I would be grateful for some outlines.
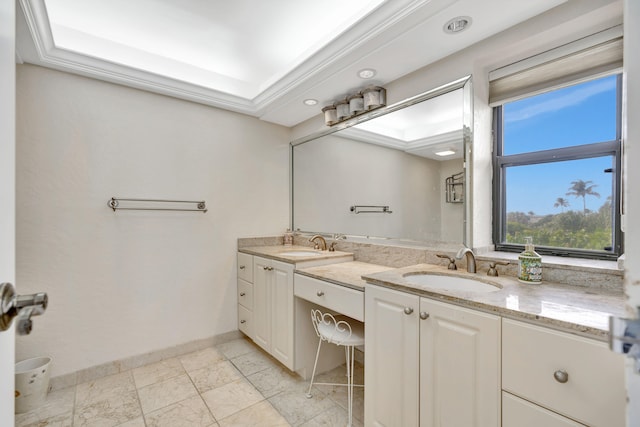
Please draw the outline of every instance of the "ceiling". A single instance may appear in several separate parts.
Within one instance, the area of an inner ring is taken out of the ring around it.
[[[135,0],[19,0],[17,53],[20,61],[75,73],[243,113],[286,126],[292,126],[319,114],[322,107],[368,85],[383,85],[560,4],[567,0],[543,0],[520,2],[509,0],[326,0],[321,2],[308,0]],[[472,25],[461,33],[447,34],[442,29],[448,20],[457,16],[471,17]],[[367,68],[376,70],[374,78],[360,79],[357,71]],[[317,99],[318,105],[306,106],[304,99]]]

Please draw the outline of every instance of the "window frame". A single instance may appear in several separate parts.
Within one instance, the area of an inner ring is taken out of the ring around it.
[[[505,167],[531,165],[608,156],[614,156],[614,166],[612,172],[612,236],[613,240],[611,251],[570,248],[559,248],[536,245],[536,250],[539,254],[581,258],[614,260],[623,254],[624,247],[621,226],[621,217],[622,137],[622,74],[618,72],[607,75],[616,75],[616,136],[614,140],[599,142],[567,147],[507,155],[503,154],[504,123],[503,118],[503,104],[493,107],[493,144],[492,148],[493,156],[493,239],[496,251],[519,252],[524,249],[524,244],[506,243],[506,228],[507,224]],[[608,76],[598,75],[578,82],[574,82],[562,87],[567,87]]]

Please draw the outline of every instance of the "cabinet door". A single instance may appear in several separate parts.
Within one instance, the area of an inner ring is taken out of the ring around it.
[[[503,415],[502,420],[502,427],[584,427],[584,425],[573,421],[558,414],[547,410],[530,402],[507,393],[503,391],[502,406]]]
[[[500,333],[501,323],[499,317],[428,299],[421,298],[420,307],[421,318],[428,317],[420,321],[420,427],[491,427],[500,425],[500,366],[501,362],[500,343]]]
[[[288,368],[293,370],[293,338],[294,334],[293,313],[294,294],[293,285],[293,269],[292,265],[276,261],[272,261],[272,270],[268,271],[271,289],[271,354]]]
[[[270,352],[271,340],[271,307],[270,276],[271,261],[254,255],[253,260],[253,335],[254,342],[268,352]]]
[[[367,285],[365,292],[365,382],[366,386],[365,401],[365,426],[397,426],[410,427],[418,425],[418,342],[419,338],[418,323],[419,296],[374,286]]]

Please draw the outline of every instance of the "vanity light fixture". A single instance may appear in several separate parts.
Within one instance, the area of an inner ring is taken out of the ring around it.
[[[378,86],[370,86],[337,102],[332,105],[326,106],[321,110],[324,113],[325,123],[328,127],[369,111],[386,106],[386,90]]]
[[[443,27],[443,31],[448,34],[455,34],[463,31],[469,28],[472,22],[471,17],[467,16],[458,16],[447,21]]]
[[[359,71],[358,72],[358,76],[363,79],[370,79],[374,77],[377,73],[375,69],[366,68]]]
[[[456,152],[452,150],[448,149],[447,150],[439,151],[434,153],[435,155],[440,156],[447,156],[455,154]]]
[[[319,102],[315,99],[306,99],[303,101],[304,105],[311,106],[317,105],[318,103]]]

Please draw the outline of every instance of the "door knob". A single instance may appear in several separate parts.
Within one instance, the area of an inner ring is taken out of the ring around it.
[[[414,310],[412,309],[414,308],[406,307],[405,306],[404,310],[403,310],[406,315],[408,315],[412,314]]]
[[[43,314],[47,308],[48,302],[48,297],[46,293],[39,293],[27,295],[16,295],[14,286],[10,283],[2,283],[0,286],[0,331],[5,331],[10,327],[14,318],[17,317],[17,325],[16,329],[19,335],[26,335],[30,333],[32,329],[32,322],[31,317]]]

